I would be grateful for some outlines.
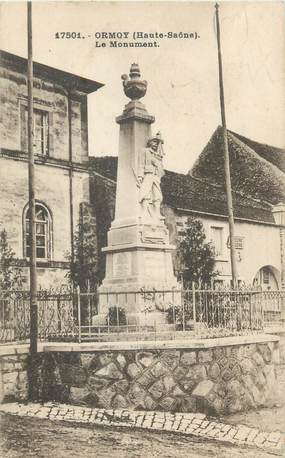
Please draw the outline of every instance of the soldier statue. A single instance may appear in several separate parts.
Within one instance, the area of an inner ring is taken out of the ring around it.
[[[148,140],[146,148],[143,149],[139,155],[138,172],[137,176],[139,189],[139,199],[142,209],[142,216],[147,220],[151,220],[157,223],[161,218],[160,208],[162,200],[162,194],[160,186],[160,182],[164,172],[162,161],[164,154],[162,146],[163,141],[159,132],[156,135]]]

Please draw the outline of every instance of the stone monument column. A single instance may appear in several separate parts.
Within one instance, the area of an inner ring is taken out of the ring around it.
[[[153,136],[151,130],[151,125],[155,120],[153,116],[149,115],[145,107],[139,100],[146,94],[147,82],[140,79],[140,71],[137,64],[132,64],[129,76],[122,75],[124,93],[130,100],[126,105],[121,116],[116,117],[116,121],[120,126],[115,218],[108,233],[108,246],[103,249],[106,254],[106,276],[99,290],[99,314],[106,314],[108,306],[117,306],[124,307],[127,313],[129,322],[136,322],[146,319],[148,323],[162,318],[162,308],[167,309],[173,302],[174,295],[170,293],[164,294],[158,299],[159,294],[155,294],[153,298],[148,301],[146,318],[146,301],[143,292],[147,290],[163,291],[178,290],[178,285],[173,270],[171,252],[175,247],[169,245],[169,235],[160,211],[162,196],[160,185],[160,180],[164,173],[163,168],[163,142],[160,132]],[[161,303],[163,297],[164,304]]]

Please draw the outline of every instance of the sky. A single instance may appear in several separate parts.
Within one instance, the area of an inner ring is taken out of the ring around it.
[[[93,156],[117,155],[118,149],[119,128],[114,119],[120,114],[128,100],[123,93],[121,75],[129,72],[131,62],[139,63],[143,79],[148,81],[147,94],[142,100],[150,114],[156,117],[153,132],[161,131],[164,140],[165,168],[183,173],[189,170],[216,128],[221,123],[220,113],[217,50],[214,14],[214,2],[99,2],[95,1],[79,2],[33,2],[33,52],[35,61],[104,83],[104,87],[88,97],[89,143],[89,154]],[[254,140],[285,148],[285,53],[284,2],[220,2],[220,17],[227,125],[229,129]],[[26,4],[22,2],[1,2],[0,7],[0,48],[26,58],[27,54],[26,27]],[[165,38],[157,40],[159,47],[136,48],[110,48],[108,39],[95,39],[95,33],[101,36],[102,32],[129,32],[129,39],[117,41],[131,42],[133,32],[156,33],[197,33],[199,39]],[[77,32],[86,38],[55,38],[56,32]],[[96,40],[100,46],[104,42],[107,47],[96,47]]]

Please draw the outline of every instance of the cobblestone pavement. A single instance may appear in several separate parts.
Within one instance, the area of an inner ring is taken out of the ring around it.
[[[14,415],[68,422],[80,424],[136,428],[141,428],[152,431],[179,433],[187,436],[188,435],[240,446],[249,446],[280,454],[284,451],[285,445],[285,437],[279,431],[269,432],[265,432],[255,428],[248,427],[244,425],[232,425],[223,423],[207,418],[205,414],[197,413],[174,413],[120,410],[110,410],[62,404],[48,403],[42,404],[28,404],[10,403],[0,405],[0,411],[6,413]]]

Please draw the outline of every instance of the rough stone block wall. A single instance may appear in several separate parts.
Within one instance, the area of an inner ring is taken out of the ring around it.
[[[26,400],[28,396],[28,385],[27,366],[27,362],[28,354],[21,354],[19,355],[10,355],[0,356],[0,366],[1,370],[0,377],[0,402],[3,402],[15,400]]]
[[[279,333],[279,339],[280,337],[279,343],[280,361],[279,361],[281,365],[284,364],[285,364],[285,334],[284,332],[280,332],[282,333]]]
[[[105,408],[193,412],[198,411],[212,414],[231,413],[267,405],[276,387],[276,365],[279,361],[279,352],[278,343],[270,342],[262,344],[257,343],[205,349],[169,350],[141,350],[113,351],[48,353],[43,355],[41,379],[45,382],[42,389],[44,399]]]

